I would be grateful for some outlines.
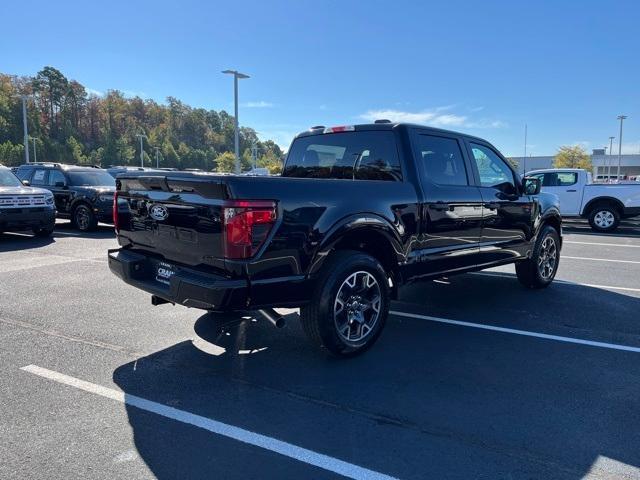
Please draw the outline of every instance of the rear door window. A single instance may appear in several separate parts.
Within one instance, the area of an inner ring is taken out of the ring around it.
[[[430,135],[423,135],[421,134],[416,136],[417,144],[417,163],[419,167],[423,169],[426,179],[429,181],[439,185],[444,185],[467,186],[469,182],[467,176],[465,164],[460,145],[458,141],[453,138]]]
[[[375,180],[398,181],[402,179],[400,164],[393,132],[387,131],[358,131],[354,132],[334,133],[301,137],[295,140],[291,147],[282,176],[289,177],[350,179],[357,180]]]
[[[31,179],[30,184],[36,186],[47,185],[47,183],[48,171],[44,169],[36,169]]]

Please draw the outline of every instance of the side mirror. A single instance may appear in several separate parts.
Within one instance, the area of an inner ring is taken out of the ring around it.
[[[27,179],[21,181],[24,186],[30,186],[30,184],[29,180],[25,180]]]
[[[527,195],[536,195],[540,193],[541,189],[541,182],[539,178],[535,177],[524,177],[523,180],[524,193]]]
[[[61,181],[57,181],[56,183],[55,181],[55,187],[59,188],[63,188],[67,186],[66,185],[65,182]]]

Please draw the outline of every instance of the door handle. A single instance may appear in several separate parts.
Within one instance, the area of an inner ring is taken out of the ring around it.
[[[570,189],[566,190],[566,192],[577,192],[577,190],[575,189]]]
[[[437,202],[429,205],[429,206],[432,210],[441,211],[445,211],[450,210],[451,207],[450,204],[442,202]]]
[[[499,208],[500,204],[496,202],[488,202],[483,204],[484,207],[490,210],[496,210]]]

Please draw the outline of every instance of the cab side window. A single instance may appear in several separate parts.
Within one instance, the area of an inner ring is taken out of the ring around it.
[[[48,175],[47,174],[47,170],[43,169],[36,169],[30,181],[31,185],[36,186],[42,186],[47,185],[47,179]]]
[[[66,180],[64,174],[61,172],[57,170],[51,170],[49,174],[49,178],[48,185],[51,186],[55,187],[58,183],[66,184]]]
[[[515,194],[517,191],[513,172],[509,166],[491,149],[483,145],[471,143],[470,144],[474,160],[478,170],[481,186],[494,188],[508,194]]]
[[[468,182],[465,165],[460,146],[456,139],[431,135],[425,135],[421,134],[416,136],[417,146],[418,165],[425,172],[425,176],[427,180],[438,185],[467,186]]]

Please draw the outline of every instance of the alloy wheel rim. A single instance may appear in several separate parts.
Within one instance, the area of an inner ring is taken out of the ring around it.
[[[357,343],[361,342],[371,335],[380,317],[381,301],[381,290],[377,280],[371,273],[364,271],[358,271],[348,276],[343,282],[338,291],[334,304],[334,321],[337,332],[343,340],[349,343]]]
[[[544,238],[541,246],[538,261],[538,269],[541,276],[545,281],[551,279],[554,273],[557,262],[557,248],[555,240],[550,235]]]
[[[597,212],[594,217],[594,222],[598,227],[603,228],[609,228],[615,222],[615,218],[612,212],[607,210],[603,210]]]
[[[79,207],[76,213],[76,223],[78,227],[82,230],[83,230],[87,228],[89,224],[89,215],[86,209],[86,207]]]

